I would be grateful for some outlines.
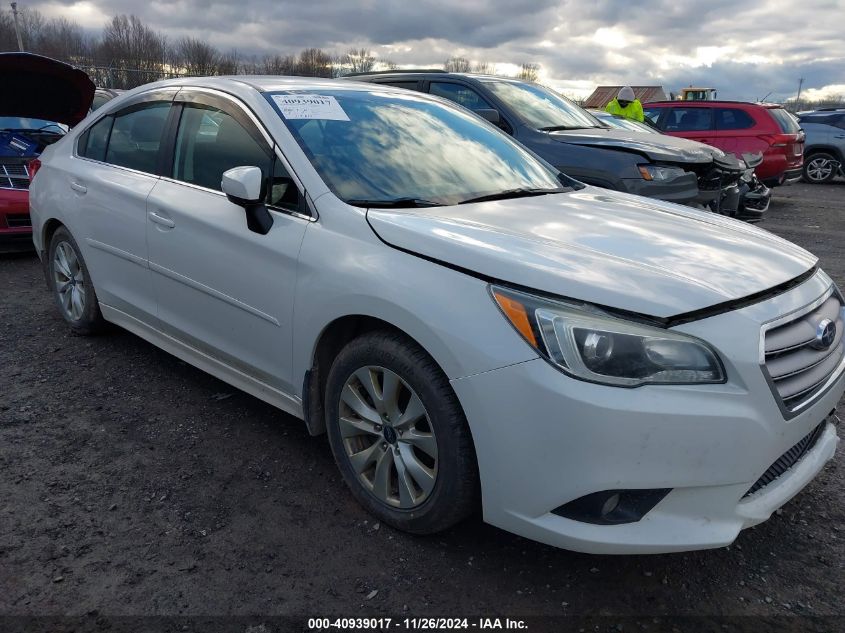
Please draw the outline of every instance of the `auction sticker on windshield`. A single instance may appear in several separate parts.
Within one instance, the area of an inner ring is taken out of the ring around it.
[[[274,101],[286,119],[312,119],[346,121],[351,120],[334,97],[314,94],[298,94],[296,95],[271,95]]]

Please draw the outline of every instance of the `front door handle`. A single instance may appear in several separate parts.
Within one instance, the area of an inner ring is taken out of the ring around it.
[[[150,211],[148,214],[149,219],[153,222],[167,228],[175,228],[175,222],[168,218],[164,217],[160,215],[154,211]]]
[[[87,187],[75,181],[70,181],[70,188],[78,193],[83,194],[87,193]]]

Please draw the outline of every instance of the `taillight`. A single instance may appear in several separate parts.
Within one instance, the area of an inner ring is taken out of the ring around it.
[[[775,148],[784,148],[789,146],[795,142],[796,138],[794,134],[768,134],[766,135],[761,135],[760,138],[769,144],[770,147]]]
[[[37,173],[41,166],[41,162],[38,158],[31,160],[28,164],[28,169],[30,181],[32,181]]]

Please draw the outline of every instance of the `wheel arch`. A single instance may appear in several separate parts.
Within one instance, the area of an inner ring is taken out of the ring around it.
[[[61,221],[56,218],[49,218],[43,225],[41,232],[43,252],[46,252],[49,248],[49,244],[52,237],[58,228],[63,227],[68,228]]]
[[[417,345],[431,357],[441,371],[446,375],[442,366],[426,347],[412,335],[394,324],[380,318],[364,314],[348,314],[334,319],[326,325],[320,333],[313,348],[309,369],[305,372],[302,390],[302,404],[304,417],[310,435],[320,435],[326,433],[324,401],[327,376],[333,362],[344,346],[357,337],[372,331],[388,331],[397,333]]]
[[[53,236],[58,229],[63,227],[67,229],[66,225],[56,218],[50,218],[45,222],[41,228],[41,250],[39,253],[47,287],[51,290],[50,280],[48,272],[48,268],[49,264],[47,254],[48,256],[51,241]]]
[[[804,160],[817,153],[830,153],[841,162],[845,162],[845,157],[840,149],[832,145],[814,145],[804,150]]]

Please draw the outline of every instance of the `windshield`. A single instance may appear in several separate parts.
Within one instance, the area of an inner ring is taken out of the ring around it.
[[[267,96],[322,178],[338,197],[351,204],[370,206],[379,202],[407,206],[425,206],[433,204],[456,204],[475,198],[516,190],[561,190],[557,173],[507,136],[469,111],[412,93],[371,92],[359,89],[330,88],[318,92],[290,91],[272,93]]]
[[[547,88],[535,84],[489,79],[481,82],[532,128],[544,130],[578,129],[603,127],[599,121],[585,110],[562,96]]]
[[[47,132],[54,132],[58,134],[64,134],[67,130],[67,126],[54,122],[46,120],[32,118],[18,117],[0,117],[0,129],[5,130],[31,130],[35,131],[40,130]]]

